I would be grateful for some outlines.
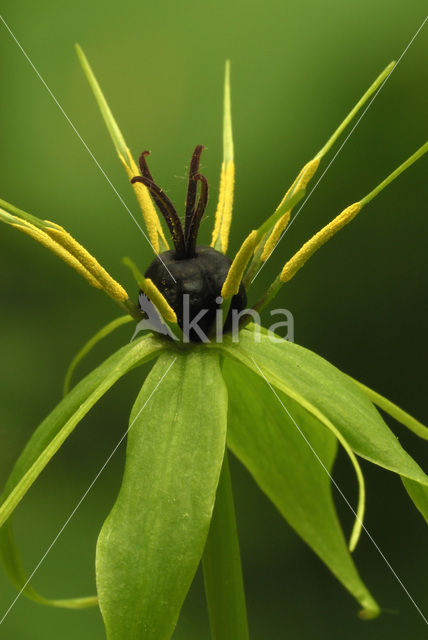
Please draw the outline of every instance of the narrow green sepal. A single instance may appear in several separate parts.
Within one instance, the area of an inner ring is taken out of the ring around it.
[[[133,318],[127,315],[115,319],[101,329],[88,341],[85,344],[76,355],[71,362],[67,370],[65,377],[63,389],[63,398],[69,393],[71,385],[71,381],[74,373],[79,364],[88,354],[101,340],[109,335],[117,328],[127,323],[131,322]]]
[[[10,519],[13,512],[39,475],[77,425],[93,406],[106,392],[111,386],[131,369],[156,356],[165,348],[164,343],[148,336],[123,347],[114,354],[76,385],[34,432],[14,466],[1,496],[0,517],[0,559],[9,577],[16,587],[23,590],[23,594],[34,600],[55,606],[70,608],[77,608],[82,605],[91,606],[95,603],[93,599],[50,600],[36,593],[29,583],[13,539],[12,525]]]

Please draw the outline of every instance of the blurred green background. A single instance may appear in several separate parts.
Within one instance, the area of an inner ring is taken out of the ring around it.
[[[213,222],[221,156],[222,81],[225,57],[231,57],[234,131],[237,168],[236,202],[230,249],[233,253],[245,234],[273,210],[299,169],[322,145],[353,104],[387,63],[400,55],[425,18],[426,2],[392,3],[388,0],[330,1],[173,0],[88,3],[81,0],[70,3],[40,0],[36,3],[3,0],[3,16],[134,214],[140,214],[75,56],[74,41],[83,45],[134,155],[149,147],[153,173],[175,202],[183,202],[188,161],[194,144],[206,144],[203,167],[211,185],[211,200],[200,238],[208,243]],[[427,159],[402,176],[321,252],[282,291],[278,304],[294,312],[296,340],[391,398],[422,420],[426,419]],[[1,196],[32,213],[65,225],[131,292],[135,287],[120,257],[130,254],[144,270],[152,256],[148,245],[4,27],[1,27]],[[371,623],[359,621],[355,602],[281,519],[241,466],[232,464],[252,639],[423,639],[427,627],[369,539],[364,534],[355,554],[362,576],[387,612]],[[25,236],[4,225],[0,234],[0,479],[2,483],[33,429],[59,400],[65,368],[83,341],[120,313],[105,295],[89,288],[75,273]],[[428,25],[421,31],[256,282],[255,292],[262,290],[301,243],[347,205],[365,194],[426,140]],[[33,568],[124,431],[131,404],[146,373],[140,368],[116,386],[82,423],[37,482],[17,512],[16,529],[27,568]],[[427,537],[423,522],[395,476],[364,464],[368,485],[367,527],[416,602],[427,611]],[[124,455],[119,451],[40,568],[33,583],[45,594],[56,597],[88,594],[94,591],[93,559],[97,533],[118,491]],[[0,637],[9,640],[104,638],[98,611],[72,612],[46,609],[20,598],[0,628]],[[174,638],[203,640],[209,637],[201,577],[197,575]],[[81,374],[129,339],[129,326],[107,341],[82,366]],[[401,441],[422,465],[428,463],[426,447],[390,420]],[[346,460],[340,457],[334,472],[349,499],[355,502],[355,482]],[[0,615],[9,606],[16,593],[0,575]],[[337,507],[348,531],[352,519],[338,496]]]

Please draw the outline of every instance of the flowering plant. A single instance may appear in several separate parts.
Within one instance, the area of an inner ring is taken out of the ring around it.
[[[258,325],[258,314],[321,246],[347,224],[391,182],[428,150],[427,142],[370,193],[348,207],[301,247],[257,301],[246,307],[251,284],[280,241],[295,208],[326,154],[362,107],[381,86],[395,65],[391,63],[377,78],[320,151],[301,170],[273,214],[247,236],[233,260],[226,257],[232,215],[235,167],[232,133],[229,64],[226,68],[224,107],[223,159],[218,202],[211,246],[197,245],[198,228],[208,201],[208,183],[198,169],[203,146],[196,146],[190,164],[184,221],[151,174],[144,150],[137,166],[80,47],[78,56],[94,93],[117,152],[135,192],[155,257],[144,273],[127,257],[139,288],[138,304],[80,243],[58,224],[37,217],[0,200],[0,220],[34,238],[76,270],[92,286],[102,290],[127,313],[103,328],[76,356],[66,375],[63,399],[34,432],[8,478],[0,505],[0,554],[5,570],[19,592],[40,603],[67,608],[100,607],[108,639],[170,639],[197,567],[202,561],[212,637],[248,639],[245,598],[227,454],[228,448],[244,465],[290,525],[316,553],[359,604],[361,618],[374,618],[381,610],[358,573],[352,555],[364,526],[365,486],[358,456],[399,475],[410,497],[423,516],[428,519],[428,477],[402,447],[377,410],[376,405],[423,439],[428,439],[428,429],[384,397],[340,371],[318,355]],[[128,371],[148,361],[155,361],[131,410],[129,427],[113,453],[127,435],[127,457],[120,493],[99,534],[96,555],[97,596],[53,601],[35,592],[24,570],[13,537],[11,515],[46,465],[94,404]],[[339,445],[344,449],[354,470],[359,490],[354,520],[352,532],[347,543],[332,499],[332,470]],[[135,321],[134,338],[74,386],[71,382],[79,362],[97,342],[121,325]],[[154,205],[160,210],[170,232],[174,249],[170,247]]]

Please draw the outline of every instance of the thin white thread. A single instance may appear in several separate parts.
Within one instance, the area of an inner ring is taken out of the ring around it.
[[[366,527],[357,514],[349,501],[324,464],[290,413],[273,387],[267,379],[265,375],[253,357],[250,356],[252,361],[271,390],[307,444],[329,477],[331,481],[355,517],[384,561],[403,590],[410,600],[426,624],[428,625],[428,621],[419,607],[387,559]]]
[[[260,267],[252,279],[250,284],[252,284],[266,263],[270,258],[278,245],[291,227],[299,214],[335,160],[366,113],[377,96],[384,86],[387,81],[395,70],[405,54],[425,24],[428,19],[428,16],[427,16],[409,42],[401,54],[396,63],[388,75],[383,81],[367,105],[341,145],[317,181],[312,189],[304,200],[302,204],[283,232],[266,260]]]
[[[1,625],[24,591],[59,538],[98,479],[120,446],[135,422],[152,397],[175,362],[177,358],[175,357],[174,359],[160,379],[140,410],[106,460],[95,477],[86,490],[47,549],[35,567],[25,583],[0,620],[0,625]]]
[[[154,252],[170,275],[172,279],[176,282],[176,280],[158,253],[154,248],[145,232],[132,213],[106,173],[85,141],[75,126],[38,70],[2,16],[0,14],[0,19],[30,65],[67,121],[82,144],[114,192],[117,197],[149,244]]]

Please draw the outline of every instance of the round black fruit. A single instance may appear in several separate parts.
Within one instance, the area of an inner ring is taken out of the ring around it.
[[[189,325],[193,320],[207,338],[215,325],[216,311],[221,307],[221,290],[232,261],[227,256],[208,246],[201,245],[196,247],[194,258],[177,259],[175,250],[168,251],[155,258],[145,273],[145,278],[150,278],[166,299],[177,315],[179,325],[187,335],[189,340],[199,342],[204,339],[196,329]],[[232,299],[229,312],[224,325],[224,331],[230,330],[232,323],[232,310],[240,311],[246,307],[246,293],[242,284],[238,293]]]

